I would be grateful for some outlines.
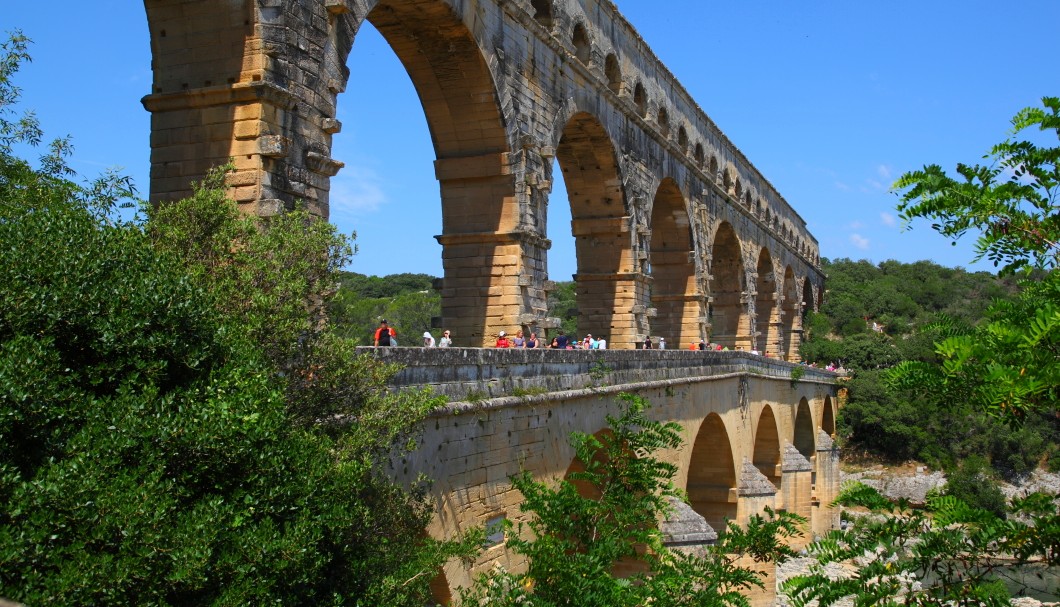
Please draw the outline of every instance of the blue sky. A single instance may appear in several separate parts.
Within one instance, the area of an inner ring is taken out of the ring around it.
[[[948,266],[971,267],[971,241],[952,246],[923,224],[904,231],[893,210],[897,199],[888,186],[903,172],[934,162],[950,169],[959,161],[974,162],[1006,136],[1012,114],[1048,95],[1059,95],[1060,4],[1057,0],[860,2],[855,0],[713,2],[708,0],[617,0],[619,8],[712,119],[793,205],[819,240],[822,256],[911,261],[927,258]],[[139,102],[151,85],[149,38],[142,2],[107,0],[88,2],[60,1],[45,8],[32,2],[7,2],[0,16],[0,30],[22,29],[33,41],[33,60],[15,80],[23,90],[23,107],[35,110],[49,136],[71,135],[76,149],[71,164],[87,178],[115,166],[132,177],[146,196],[149,170],[149,116]],[[336,136],[333,156],[347,165],[333,181],[332,219],[345,233],[356,231],[360,251],[349,269],[370,274],[409,272],[441,273],[441,248],[432,237],[440,232],[441,212],[429,133],[411,82],[385,42],[368,25],[358,37],[349,61],[352,77],[373,82],[370,96],[351,85],[338,104],[344,131]],[[549,257],[550,277],[567,281],[576,268],[565,193],[559,183],[550,198],[549,235],[555,243]]]

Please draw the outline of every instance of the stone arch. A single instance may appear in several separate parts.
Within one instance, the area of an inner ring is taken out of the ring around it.
[[[648,112],[648,102],[646,90],[643,84],[639,82],[637,82],[634,88],[634,104],[637,109],[638,115],[643,118],[647,118]]]
[[[522,245],[508,236],[518,230],[519,214],[514,182],[504,167],[510,146],[497,85],[476,39],[446,1],[379,0],[364,18],[378,30],[403,64],[421,100],[437,156],[435,167],[441,190],[443,265],[442,318],[460,345],[484,346],[501,329],[510,329],[522,311],[520,304],[501,301],[522,290],[516,277],[492,276],[488,282],[477,278],[483,265],[492,266],[497,258],[527,258]],[[337,49],[343,65],[355,41],[352,37],[345,48]],[[354,20],[352,12],[342,17]]]
[[[753,195],[750,191],[746,191],[744,195],[743,201],[743,205],[747,208],[751,207]]]
[[[792,267],[786,266],[784,273],[783,282],[781,291],[783,298],[781,305],[781,313],[782,331],[778,345],[778,354],[790,361],[799,361],[798,346],[795,337],[796,322],[800,312],[800,297]]]
[[[694,149],[694,157],[697,167],[702,168],[704,164],[705,160],[705,154],[703,145],[699,142],[697,142]]]
[[[756,283],[755,306],[756,317],[754,345],[756,349],[770,356],[779,356],[776,319],[777,311],[776,301],[777,293],[777,286],[772,257],[768,248],[763,247],[758,257],[756,273]]]
[[[726,194],[732,194],[733,183],[732,172],[730,168],[726,167],[722,172],[721,178],[723,188]]]
[[[577,260],[576,291],[579,331],[607,337],[612,348],[632,348],[635,340],[633,323],[627,311],[633,307],[632,299],[637,289],[634,278],[635,262],[626,201],[616,151],[612,140],[601,123],[589,113],[577,112],[566,122],[557,146],[557,157],[566,185],[572,220],[571,227],[575,242]]]
[[[710,158],[708,171],[709,175],[713,181],[717,181],[718,178],[719,164],[717,156],[712,154]]]
[[[776,487],[780,488],[782,475],[780,467],[782,454],[777,420],[770,405],[766,405],[759,416],[754,436],[754,447],[752,461],[753,465]]]
[[[438,605],[445,607],[451,605],[453,600],[451,588],[447,577],[443,571],[439,569],[438,573],[431,581],[429,585],[432,603]]]
[[[743,194],[743,188],[742,181],[738,176],[733,187],[734,199],[738,202],[741,198]]]
[[[731,442],[723,420],[715,413],[711,413],[702,423],[693,443],[689,464],[686,489],[691,507],[699,514],[719,533],[726,530],[726,520],[736,520],[738,503],[736,492],[737,484],[737,477]]]
[[[821,418],[821,429],[830,436],[836,435],[836,419],[833,402],[830,396],[826,396],[824,400],[823,410]]]
[[[691,341],[700,339],[699,319],[701,312],[701,305],[696,286],[692,228],[684,196],[675,182],[667,177],[659,186],[652,206],[650,262],[652,281],[652,305],[658,312],[653,324],[653,333],[668,340],[672,347],[678,347]]]
[[[670,134],[670,124],[669,113],[665,106],[660,106],[657,115],[657,122],[660,132],[664,138],[669,138]]]
[[[814,461],[816,453],[816,434],[811,409],[806,398],[804,396],[800,401],[796,411],[793,427],[793,438],[792,443],[796,448],[807,460]]]
[[[803,281],[803,295],[800,304],[801,308],[801,313],[800,317],[804,318],[806,314],[812,311],[816,311],[818,307],[810,280],[808,278]]]
[[[621,95],[623,84],[620,63],[616,54],[610,52],[605,59],[605,76],[607,79],[609,89],[618,95]]]
[[[711,249],[710,290],[711,305],[709,317],[711,324],[712,341],[731,348],[741,347],[749,349],[749,319],[743,297],[745,289],[745,274],[741,244],[732,225],[725,221],[716,231]]]
[[[580,22],[575,24],[572,33],[571,39],[576,58],[583,64],[588,65],[591,59],[592,45],[588,30],[584,24]]]
[[[553,9],[553,5],[551,0],[531,0],[531,6],[533,10],[533,18],[539,23],[547,28],[551,28],[554,22]]]
[[[563,478],[570,483],[581,497],[599,502],[602,496],[600,489],[584,480],[571,478],[572,474],[586,471],[586,464],[575,456],[569,465]],[[648,573],[647,565],[642,559],[633,557],[624,557],[614,563],[610,573],[619,578],[627,578],[635,574]],[[595,433],[593,437],[602,442],[606,440],[614,440],[614,431],[608,428]],[[593,463],[605,465],[608,461],[607,454],[602,451],[597,451],[593,457]],[[647,547],[639,544],[636,548],[640,556],[646,551]],[[628,453],[629,449],[623,449]]]
[[[689,141],[687,130],[684,125],[681,125],[678,130],[678,145],[681,149],[683,153],[687,152]]]

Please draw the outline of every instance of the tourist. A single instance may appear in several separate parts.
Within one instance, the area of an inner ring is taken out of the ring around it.
[[[452,346],[452,342],[449,330],[445,330],[443,333],[441,338],[438,343],[438,347],[445,348]]]
[[[649,337],[647,338],[646,338],[643,344],[643,349],[648,350],[653,349],[654,347],[652,341],[650,337]]]
[[[702,351],[706,351],[708,347],[706,341],[705,343],[705,339],[701,338],[698,345],[698,349]]]
[[[602,350],[607,350],[607,343],[606,336],[600,336],[597,342],[597,349]]]
[[[433,348],[436,344],[435,339],[429,331],[425,331],[423,335],[423,347],[429,348]]]
[[[539,347],[539,343],[537,335],[535,332],[531,332],[530,337],[526,341],[525,348],[531,349]]]
[[[519,329],[516,334],[511,340],[511,347],[516,348],[526,348],[526,342],[523,331]]]
[[[582,345],[582,349],[591,349],[591,343],[593,340],[592,334],[590,333],[583,338]]]
[[[558,341],[558,337],[554,337],[550,343],[548,347],[550,348],[548,349],[557,349],[559,348]]]
[[[397,346],[396,332],[391,326],[390,328],[387,319],[382,319],[379,326],[374,334],[374,347],[388,347]]]
[[[511,342],[507,336],[506,331],[500,331],[497,338],[495,346],[497,348],[512,348]]]
[[[665,338],[661,337],[660,338],[658,346],[658,349],[662,350],[666,349],[666,343]]]
[[[555,338],[556,348],[559,349],[569,349],[569,338],[561,328],[559,335]]]

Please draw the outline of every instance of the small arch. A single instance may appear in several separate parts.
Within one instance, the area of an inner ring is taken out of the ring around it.
[[[735,182],[733,191],[735,199],[738,200],[742,197],[743,191],[742,181],[738,176]]]
[[[713,154],[710,158],[709,167],[708,171],[712,179],[717,180],[718,176],[719,164],[717,157]]]
[[[776,487],[780,488],[781,478],[780,466],[781,460],[781,450],[777,422],[771,406],[766,405],[760,415],[754,437],[754,447],[752,463]]]
[[[648,104],[646,90],[642,83],[638,82],[635,86],[634,91],[634,103],[640,116],[647,119],[648,111]]]
[[[816,454],[814,425],[810,408],[806,398],[804,396],[800,401],[796,413],[795,421],[793,426],[794,434],[792,443],[801,454],[808,460],[813,461]]]
[[[691,507],[704,518],[720,534],[726,529],[726,521],[737,519],[737,500],[734,491],[737,485],[735,468],[730,440],[723,421],[716,413],[711,413],[702,423],[693,444],[689,467],[686,489]]]
[[[678,131],[678,144],[684,153],[687,149],[689,141],[687,132],[686,128],[682,125]]]
[[[575,51],[575,55],[581,63],[588,65],[591,57],[591,42],[587,28],[581,23],[577,23],[574,27],[572,35],[572,41]]]
[[[760,199],[756,201],[755,206],[754,212],[756,217],[761,217],[763,210],[763,205]]]
[[[670,136],[670,124],[668,110],[663,106],[661,106],[657,114],[657,123],[660,131],[665,139]]]
[[[835,422],[835,414],[833,406],[833,402],[830,396],[825,396],[824,405],[822,415],[821,429],[830,436],[834,435],[836,431]]]
[[[447,577],[444,571],[439,568],[436,575],[431,581],[429,586],[432,604],[444,606],[448,606],[452,604],[452,595]]]
[[[608,87],[616,94],[620,95],[622,91],[622,79],[621,70],[617,54],[611,53],[607,55],[605,62],[605,75],[608,81]]]
[[[733,185],[732,178],[730,170],[727,168],[722,171],[722,183],[724,191],[727,193],[731,192],[731,189]]]
[[[533,18],[539,23],[547,28],[551,28],[554,22],[553,11],[553,6],[551,0],[531,0],[531,6],[534,12]]]
[[[743,199],[744,206],[750,208],[752,199],[752,196],[750,192],[746,192],[748,193],[745,193],[744,200]]]
[[[772,218],[771,210],[767,207],[766,206],[765,213],[765,222],[767,226],[768,227],[771,222],[771,216]]]
[[[703,143],[697,142],[695,146],[694,153],[694,157],[697,166],[702,167],[705,160]]]

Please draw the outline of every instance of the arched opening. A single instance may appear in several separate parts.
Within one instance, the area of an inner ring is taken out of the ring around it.
[[[792,311],[793,317],[791,333],[792,333],[791,343],[789,347],[789,360],[801,360],[800,350],[805,324],[806,315],[817,309],[809,276],[803,280],[803,290],[800,298],[797,287],[793,287],[794,301],[798,302]]]
[[[638,111],[638,115],[644,118],[647,118],[648,112],[648,104],[646,91],[644,85],[638,82],[635,86],[634,93],[634,103]]]
[[[688,473],[688,479],[686,489],[691,507],[707,521],[716,532],[721,533],[726,529],[726,520],[736,520],[737,515],[738,497],[736,493],[736,473],[730,440],[722,420],[717,414],[712,413],[705,419],[698,432],[693,444]]]
[[[758,258],[755,303],[756,320],[754,346],[759,351],[771,356],[780,356],[781,352],[778,346],[776,318],[776,281],[771,256],[768,249],[763,248]]]
[[[516,276],[492,275],[488,282],[480,279],[482,266],[491,267],[498,258],[524,259],[522,247],[507,236],[517,228],[519,214],[513,183],[505,168],[508,146],[506,128],[492,74],[474,38],[447,3],[440,1],[382,0],[368,14],[365,23],[354,24],[352,13],[335,19],[334,28],[344,23],[361,36],[370,34],[369,22],[388,44],[410,78],[429,131],[435,158],[422,170],[439,181],[441,230],[433,229],[442,247],[442,322],[452,333],[455,345],[482,346],[501,328],[510,330],[522,310],[503,299],[521,290]],[[357,226],[362,248],[368,243],[367,231],[376,232],[394,241],[394,212],[375,229]],[[343,194],[358,186],[358,172],[348,174],[353,186],[341,185],[334,197],[341,207]],[[344,65],[357,45],[354,38],[335,51]],[[365,149],[387,146],[386,142],[351,141],[363,158]],[[403,215],[430,214],[428,208],[404,209],[394,206],[393,211]],[[386,266],[362,270],[374,274],[392,273]],[[361,70],[358,53],[353,53],[352,69]],[[357,114],[346,122],[356,129],[359,116],[370,114]],[[346,32],[337,32],[334,39],[337,46]],[[417,178],[413,175],[402,175],[398,181]],[[402,123],[407,116],[398,116],[392,122]],[[392,141],[407,145],[401,138],[393,137]],[[354,108],[358,100],[348,99]]]
[[[551,0],[531,0],[531,6],[534,12],[533,16],[536,21],[547,28],[551,28],[553,21],[553,9]]]
[[[599,502],[603,495],[599,487],[584,479],[572,478],[572,474],[584,472],[587,467],[585,463],[576,457],[570,463],[564,477],[575,489],[580,497]],[[620,578],[626,578],[638,573],[642,574],[648,572],[647,564],[641,559],[632,557],[620,558],[612,564],[611,575]],[[603,429],[593,436],[603,444],[615,441],[613,430]],[[609,460],[605,451],[601,449],[595,452],[592,460],[593,464],[607,464]],[[636,545],[637,555],[643,555],[647,547],[643,545]],[[623,449],[628,454],[630,449]]]
[[[439,570],[436,576],[431,580],[430,589],[432,604],[447,607],[452,604],[452,594],[447,577],[443,571]]]
[[[830,436],[832,436],[836,433],[835,420],[835,415],[833,402],[830,396],[826,396],[824,402],[822,417],[821,427],[824,432]]]
[[[660,107],[657,114],[657,124],[661,134],[665,138],[669,138],[670,134],[670,129],[669,114],[665,107]]]
[[[676,183],[667,177],[657,191],[652,208],[650,261],[652,281],[652,304],[658,313],[652,324],[653,335],[666,339],[673,349],[701,338],[699,320],[702,310],[701,297],[696,286],[693,253],[694,248],[691,224],[683,196]]]
[[[794,434],[792,443],[796,448],[807,460],[814,461],[816,453],[815,443],[816,444],[812,413],[806,398],[801,399],[797,409],[794,424]]]
[[[574,28],[572,35],[572,41],[577,59],[583,64],[588,65],[591,58],[591,43],[587,28],[581,23],[577,23]]]
[[[726,194],[731,194],[733,185],[731,171],[727,168],[722,171],[722,176],[721,174],[723,188]]]
[[[718,160],[716,156],[712,155],[710,159],[708,173],[711,178],[716,181],[718,178],[719,164]]]
[[[782,331],[780,338],[782,344],[778,352],[789,361],[796,361],[800,360],[797,335],[795,333],[797,319],[799,315],[800,298],[792,267],[786,266],[784,275],[782,291],[783,299],[781,307]]]
[[[704,153],[704,149],[702,143],[696,143],[694,153],[694,157],[697,167],[702,168],[705,160]]]
[[[686,128],[682,125],[678,131],[678,144],[683,153],[687,151],[689,141],[687,132]]]
[[[557,160],[566,190],[571,219],[570,230],[574,237],[577,272],[573,277],[576,283],[577,328],[578,334],[590,333],[597,338],[606,337],[611,348],[632,348],[634,340],[632,313],[636,289],[634,270],[633,241],[616,154],[611,138],[596,118],[587,113],[578,113],[565,126],[557,151]],[[566,228],[556,227],[561,231],[549,236],[556,240],[566,237]]]
[[[725,222],[717,229],[711,251],[711,278],[709,295],[712,299],[710,318],[712,329],[711,338],[714,342],[733,349],[739,347],[750,349],[749,337],[750,330],[747,309],[743,302],[745,274],[741,245],[731,224]]]
[[[608,88],[619,96],[622,92],[622,77],[620,64],[617,55],[612,53],[607,55],[605,62],[605,76],[608,81]]]
[[[753,465],[766,476],[775,487],[779,488],[781,481],[781,449],[777,422],[771,407],[766,405],[759,417],[754,440]]]
[[[737,178],[734,185],[733,191],[735,200],[739,202],[743,194],[743,188],[741,179]]]

